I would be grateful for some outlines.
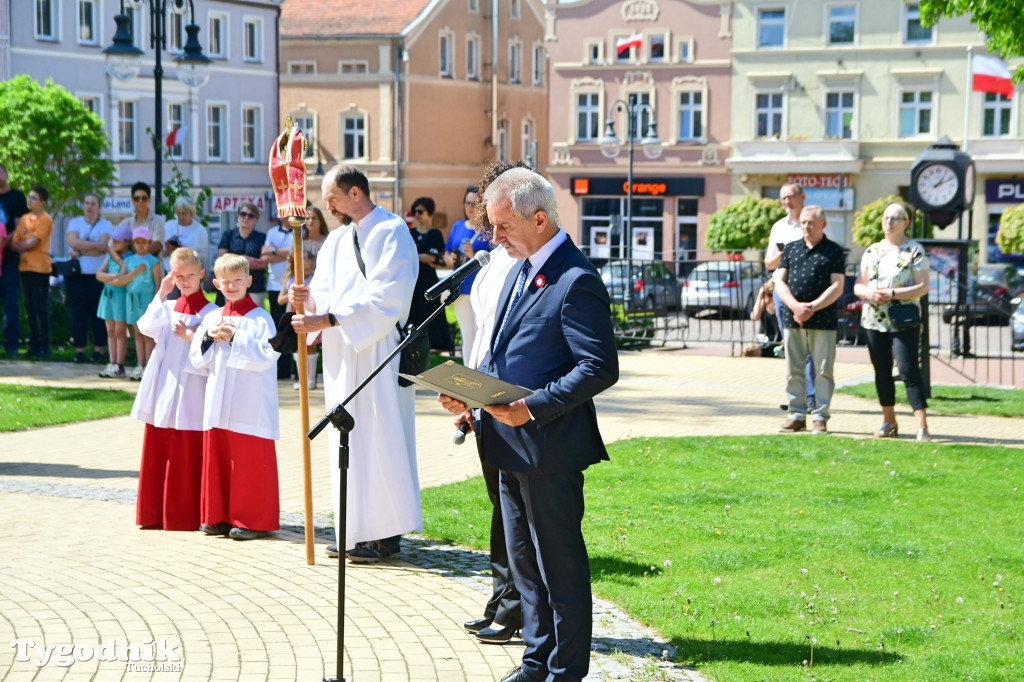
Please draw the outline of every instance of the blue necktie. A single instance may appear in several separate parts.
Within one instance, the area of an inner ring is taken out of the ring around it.
[[[514,293],[510,302],[506,310],[494,340],[492,350],[498,346],[503,329],[509,318],[512,311],[524,292],[526,283],[532,266],[529,260],[525,259],[521,269],[515,287]]]

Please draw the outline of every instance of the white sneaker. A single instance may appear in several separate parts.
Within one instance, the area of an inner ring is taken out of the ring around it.
[[[108,363],[103,371],[99,372],[99,377],[104,378],[125,378],[125,372],[115,363]]]
[[[138,365],[127,373],[127,378],[134,381],[141,381],[145,370],[145,366]]]

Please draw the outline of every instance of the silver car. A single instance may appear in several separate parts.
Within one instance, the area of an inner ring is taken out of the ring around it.
[[[749,261],[710,261],[698,265],[690,272],[682,287],[681,304],[687,315],[695,315],[702,310],[710,310],[719,312],[723,315],[730,314],[735,316],[747,314],[752,308],[756,294],[766,277],[761,263]]]

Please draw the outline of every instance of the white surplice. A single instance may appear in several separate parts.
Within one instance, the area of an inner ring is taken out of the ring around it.
[[[209,368],[209,374],[205,394],[203,430],[216,428],[272,440],[279,439],[279,409],[276,372],[276,364],[280,354],[270,346],[269,339],[275,335],[275,325],[269,313],[258,306],[243,316],[232,316],[225,318],[235,325],[236,330],[231,343],[216,341],[203,353],[202,348],[203,338],[207,330],[221,322],[223,307],[205,316],[195,334],[190,351],[191,364],[197,368]]]
[[[356,227],[346,225],[331,232],[319,252],[310,290],[316,314],[334,313],[339,325],[322,332],[325,406],[328,410],[345,399],[397,345],[400,337],[394,324],[406,321],[419,268],[416,246],[403,219],[378,207],[361,220]],[[345,549],[352,549],[357,542],[370,541],[423,530],[415,450],[414,389],[397,387],[398,356],[346,408],[354,417],[355,427],[350,436],[347,516]],[[340,433],[329,426],[327,439],[336,519],[340,518],[338,452]],[[352,229],[356,229],[367,276],[360,272],[354,252]]]
[[[171,325],[181,319],[190,327],[196,328],[202,318],[219,309],[213,303],[208,304],[196,315],[174,311],[175,300],[162,301],[155,297],[137,324],[141,333],[154,339],[155,345],[141,383],[131,414],[134,418],[157,427],[196,431],[203,430],[204,397],[208,371],[194,368],[189,359],[190,344],[171,332]]]

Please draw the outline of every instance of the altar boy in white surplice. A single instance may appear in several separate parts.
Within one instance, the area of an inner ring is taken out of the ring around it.
[[[279,495],[275,443],[279,436],[276,364],[279,354],[270,347],[269,340],[277,331],[269,313],[256,305],[247,293],[251,278],[246,257],[235,254],[224,254],[216,260],[214,285],[223,293],[227,302],[220,310],[205,316],[192,342],[190,357],[194,367],[209,369],[204,408],[202,504],[202,530],[209,535],[228,535],[235,540],[252,540],[279,528]]]
[[[218,309],[205,298],[200,288],[204,272],[198,253],[190,248],[179,248],[169,257],[169,271],[152,301],[137,323],[140,332],[156,342],[131,412],[133,417],[145,423],[137,502],[137,524],[145,528],[191,531],[200,527],[200,498],[203,456],[203,410],[207,371],[194,369],[189,359],[190,345],[202,317]],[[182,295],[174,300],[166,300],[176,284]]]

